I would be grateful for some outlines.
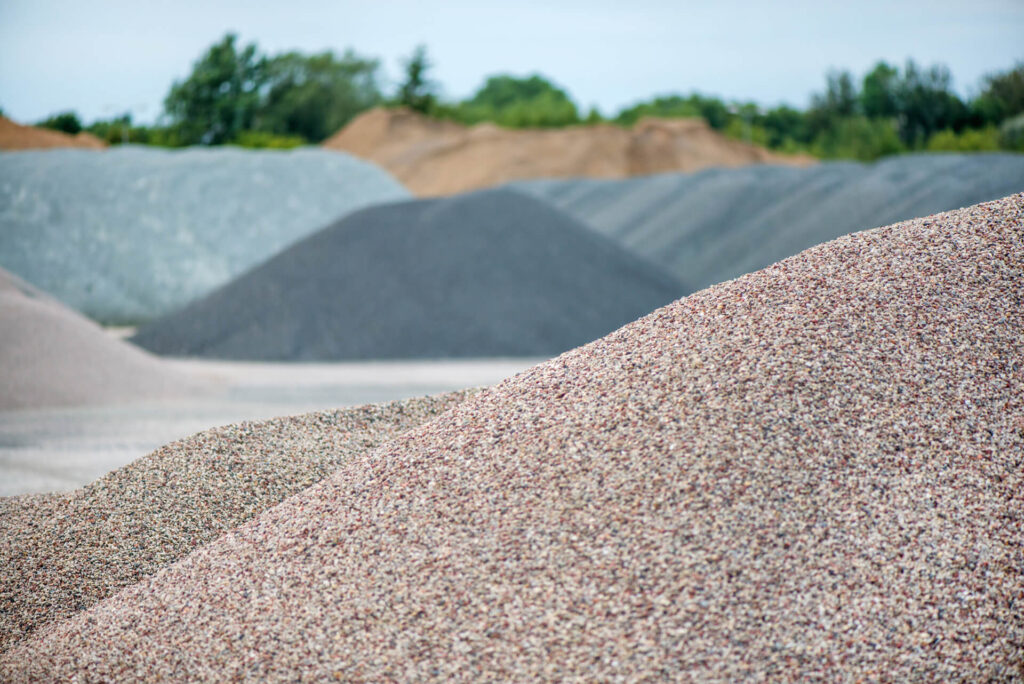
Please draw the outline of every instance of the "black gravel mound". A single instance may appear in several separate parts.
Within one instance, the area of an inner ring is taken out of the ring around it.
[[[545,200],[640,255],[685,278],[694,288],[701,288],[754,271],[816,245],[857,231],[976,204],[1024,191],[1024,154],[920,154],[897,157],[873,163],[831,162],[805,168],[766,166],[710,170],[689,174],[668,174],[622,180],[569,179],[519,182],[510,186]]]
[[[133,340],[149,350],[167,355],[259,360],[319,360],[527,356],[550,356],[591,341],[689,292],[682,282],[541,201],[507,190],[491,190],[449,198],[412,201],[374,207],[353,214],[306,239],[198,301],[141,329]]]

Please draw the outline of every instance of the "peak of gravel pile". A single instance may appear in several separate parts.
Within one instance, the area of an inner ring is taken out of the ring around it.
[[[65,150],[30,151],[0,155],[0,265],[89,316],[102,322],[133,324],[168,313],[201,296],[342,215],[377,202],[401,199],[409,194],[380,168],[348,156],[317,149],[258,151],[233,148],[169,150],[124,146],[105,151]]]
[[[547,180],[518,183],[511,186],[545,200],[700,288],[757,270],[813,246],[869,226],[879,226],[988,201],[1024,190],[1024,154],[922,154],[896,157],[869,164],[836,161],[802,169],[770,166],[707,170],[688,175],[670,174],[625,180]]]
[[[201,389],[202,383],[166,367],[161,360],[107,334],[97,325],[4,270],[0,268],[0,410],[28,409],[43,407],[127,402],[186,394]]]
[[[106,143],[88,132],[81,132],[75,135],[71,135],[58,131],[42,128],[22,125],[0,115],[0,151],[22,150],[44,148],[72,147],[98,149],[106,148]]]
[[[621,178],[673,171],[690,171],[710,167],[731,167],[765,163],[807,165],[816,162],[812,157],[780,155],[751,144],[727,138],[710,128],[703,119],[643,119],[630,129],[608,124],[572,126],[558,129],[505,129],[488,122],[468,127],[449,121],[435,120],[405,108],[371,110],[359,116],[323,144],[330,149],[342,150],[380,164],[418,196],[434,196],[492,187],[518,179],[569,177]]]
[[[72,493],[0,498],[0,653],[48,623],[69,617],[170,564],[240,524],[325,477],[348,460],[443,412],[474,392],[454,392],[449,394],[215,428],[166,446]]]
[[[593,340],[683,294],[686,286],[548,205],[515,192],[497,190],[444,199],[422,200],[378,206],[349,216],[305,240],[196,303],[140,329],[133,341],[158,354],[236,359],[310,360],[537,356],[550,356]]]
[[[846,237],[671,304],[606,337],[516,376],[369,453],[355,455],[330,476],[152,576],[65,621],[44,628],[0,657],[0,672],[10,679],[162,679],[705,680],[770,679],[978,681],[1019,679],[1024,665],[1021,548],[1024,531],[1024,272],[1024,194]]]

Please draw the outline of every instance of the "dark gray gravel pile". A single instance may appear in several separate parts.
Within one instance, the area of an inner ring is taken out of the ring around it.
[[[473,392],[454,392],[449,394],[215,428],[164,447],[72,493],[0,498],[0,652],[52,621],[63,619],[150,575],[293,494],[326,477],[347,460],[431,418],[470,396]]]
[[[133,324],[175,310],[348,212],[376,203],[406,198],[409,194],[381,168],[338,152],[313,149],[286,151],[257,151],[232,148],[169,150],[128,146],[103,151],[60,149],[0,154],[0,265],[100,322]]]
[[[540,201],[510,191],[495,190],[442,199],[421,200],[374,207],[349,216],[305,240],[196,303],[140,329],[133,342],[158,354],[256,360],[306,360],[550,356],[593,340],[681,296],[686,287],[659,269]]]
[[[326,680],[554,680],[619,681],[693,679],[993,681],[1019,679],[1024,671],[1024,365],[1024,194],[838,239],[761,271],[696,293],[590,344],[526,371],[370,453],[358,453],[327,478],[154,575],[63,622],[53,624],[0,657],[0,674],[11,680]]]
[[[670,174],[625,180],[549,180],[521,182],[510,186],[546,200],[679,276],[698,289],[762,268],[812,246],[869,226],[879,226],[991,200],[1024,190],[1024,155],[1000,154],[920,154],[891,158],[871,164],[832,162],[805,168],[754,166],[738,169],[715,169],[692,174]]]

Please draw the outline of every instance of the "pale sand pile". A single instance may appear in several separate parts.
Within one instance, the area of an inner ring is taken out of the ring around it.
[[[333,472],[340,464],[433,417],[466,398],[473,392],[455,392],[442,395],[215,428],[169,445],[74,492],[0,498],[0,652],[39,627],[81,611],[126,586],[133,584]]]
[[[382,679],[776,679],[1007,680],[1024,676],[1022,536],[1024,525],[1024,194],[838,239],[755,273],[696,293],[597,341],[516,376],[370,453],[357,453],[329,477],[154,575],[65,621],[44,628],[0,658],[0,672],[9,679]]]
[[[203,381],[171,369],[161,360],[138,348],[107,335],[99,326],[0,268],[0,410],[124,402],[184,395],[202,390]]]
[[[710,128],[703,119],[642,119],[632,130],[608,124],[550,129],[510,130],[486,123],[468,127],[449,121],[432,120],[408,109],[374,109],[356,118],[350,124],[322,144],[327,148],[342,150],[381,165],[417,196],[435,196],[494,186],[514,180],[555,177],[621,178],[673,171],[692,171],[709,167],[733,167],[759,163],[807,165],[815,162],[812,157],[780,155],[750,144],[726,138]]]
[[[21,150],[42,148],[75,147],[94,149],[102,149],[106,147],[106,143],[90,133],[83,131],[73,136],[59,131],[22,125],[0,115],[0,150]]]

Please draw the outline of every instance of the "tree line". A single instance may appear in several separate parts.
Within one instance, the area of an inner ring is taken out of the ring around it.
[[[765,109],[752,102],[727,101],[698,93],[663,95],[635,104],[607,118],[594,108],[583,114],[567,92],[539,74],[520,77],[504,74],[489,77],[471,97],[457,102],[443,99],[439,84],[429,78],[431,64],[426,49],[420,45],[403,63],[403,79],[391,95],[385,93],[379,60],[363,57],[350,50],[339,56],[329,51],[310,55],[296,52],[267,56],[254,44],[239,46],[235,35],[227,34],[196,60],[188,77],[171,84],[158,126],[135,126],[128,114],[84,126],[74,112],[61,112],[39,124],[74,134],[84,129],[113,144],[128,142],[169,146],[236,144],[251,147],[290,147],[323,141],[363,111],[376,106],[406,106],[430,116],[471,124],[487,121],[510,128],[552,127],[601,122],[630,126],[643,117],[701,117],[722,134],[784,152],[806,152],[822,158],[871,159],[913,150],[1024,150],[1024,62],[983,79],[977,96],[964,100],[953,91],[950,71],[942,65],[924,67],[909,59],[903,67],[880,62],[858,80],[848,71],[828,72],[824,88],[803,111],[786,105]]]

